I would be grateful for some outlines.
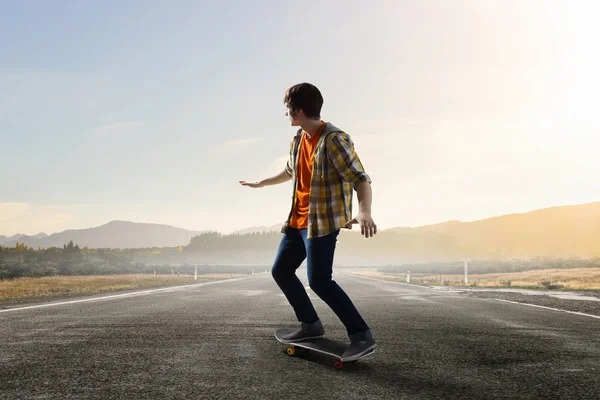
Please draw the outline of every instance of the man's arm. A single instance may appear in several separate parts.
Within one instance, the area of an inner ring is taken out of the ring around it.
[[[352,185],[356,191],[359,203],[359,212],[357,216],[345,224],[345,227],[351,229],[353,224],[359,224],[361,228],[361,234],[368,238],[371,237],[377,233],[377,228],[371,216],[372,191],[371,186],[371,179],[366,173],[358,156],[354,149],[353,142],[347,134],[342,133],[338,135],[332,135],[329,142],[330,146],[329,157],[341,177]]]
[[[358,185],[357,190],[357,196],[359,204],[359,212],[365,212],[371,214],[372,194],[372,190],[370,182],[363,182]]]
[[[361,228],[361,234],[367,238],[372,237],[377,233],[377,227],[371,216],[372,190],[370,182],[365,182],[359,183],[356,188],[359,205],[359,212],[357,216],[345,224],[345,227],[351,229],[353,224],[359,224]]]
[[[268,178],[259,181],[253,182],[239,181],[241,185],[255,188],[259,188],[267,186],[275,185],[283,183],[288,181],[292,178],[285,169],[278,174]]]
[[[354,148],[354,144],[347,134],[341,132],[331,135],[327,138],[328,156],[333,165],[342,179],[350,183],[354,189],[358,191],[358,186],[364,182],[371,182],[369,175],[365,172],[364,168]]]
[[[262,180],[259,182],[263,185],[261,186],[266,186],[275,185],[287,182],[287,181],[291,180],[292,177],[285,171],[287,170],[282,170],[281,172],[276,175],[273,176]]]

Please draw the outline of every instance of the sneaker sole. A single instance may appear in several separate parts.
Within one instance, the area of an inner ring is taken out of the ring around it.
[[[342,362],[354,361],[364,356],[374,352],[377,346],[377,344],[375,344],[370,347],[359,353],[348,357],[342,358],[341,359]]]
[[[281,339],[281,342],[288,344],[292,344],[298,342],[306,341],[309,340],[320,339],[325,337],[325,335],[319,335],[321,336],[302,337],[304,338],[294,339]]]

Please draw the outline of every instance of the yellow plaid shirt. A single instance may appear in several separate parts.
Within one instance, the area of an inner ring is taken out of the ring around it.
[[[353,190],[362,182],[371,182],[370,177],[366,173],[360,160],[354,148],[354,144],[349,135],[328,122],[319,138],[315,148],[310,188],[308,223],[307,237],[311,238],[324,236],[344,227],[346,223],[352,219],[352,210]],[[298,155],[302,133],[301,128],[290,144],[289,159],[286,164],[285,169],[286,173],[292,177],[293,187],[292,205],[288,217],[281,230],[282,234],[287,232],[296,201]]]

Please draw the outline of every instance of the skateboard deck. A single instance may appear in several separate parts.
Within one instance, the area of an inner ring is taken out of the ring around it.
[[[311,339],[297,342],[287,343],[282,341],[281,337],[287,334],[294,332],[296,329],[283,328],[277,330],[275,333],[275,337],[281,342],[288,346],[287,349],[287,354],[291,356],[301,353],[307,353],[311,350],[334,357],[336,359],[334,363],[335,368],[339,369],[343,369],[344,363],[342,356],[348,345],[341,342],[325,338]],[[375,349],[361,356],[359,359],[372,354],[375,350]],[[352,363],[357,361],[358,359],[350,361],[346,361],[346,363]],[[301,352],[297,351],[297,347],[303,350]]]

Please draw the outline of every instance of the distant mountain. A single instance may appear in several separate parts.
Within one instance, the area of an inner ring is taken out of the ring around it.
[[[356,265],[393,264],[411,262],[446,260],[504,258],[563,257],[574,256],[585,257],[600,255],[600,202],[586,204],[554,207],[523,213],[505,215],[471,222],[449,221],[437,224],[417,227],[398,227],[379,231],[376,236],[367,240],[360,235],[360,228],[356,227],[351,231],[343,230],[338,240],[336,255],[337,262]],[[80,230],[70,230],[37,239],[21,235],[19,241],[35,248],[61,247],[72,239],[79,247],[102,248],[134,248],[188,246],[192,237],[204,233],[200,231],[190,231],[166,225],[114,221],[99,227]],[[238,230],[235,235],[226,235],[217,239],[210,235],[198,239],[197,248],[211,250],[168,255],[175,258],[171,262],[179,262],[186,257],[185,262],[223,263],[258,262],[269,264],[278,245],[281,223],[270,226],[259,226]],[[265,237],[242,236],[254,232],[273,232]],[[14,246],[16,240],[3,245]]]
[[[383,232],[394,232],[405,241],[413,242],[418,248],[428,248],[432,252],[442,249],[450,255],[469,257],[503,256],[528,257],[547,255],[563,256],[576,255],[583,256],[600,255],[600,201],[586,204],[554,207],[523,213],[510,214],[471,222],[450,221],[438,224],[411,228],[400,227],[389,229]]]
[[[0,236],[0,245],[6,243],[16,241],[26,235],[20,234],[15,234],[15,235],[8,237],[1,235]]]
[[[367,239],[360,235],[360,228],[356,227],[351,231],[343,230],[338,238],[335,260],[339,265],[393,265],[424,262],[453,261],[464,259],[528,259],[540,257],[583,257],[600,256],[600,202],[587,204],[555,207],[523,213],[500,216],[472,222],[449,221],[437,224],[417,227],[398,227],[379,231],[373,238]],[[228,236],[217,240],[213,237],[199,238],[183,257],[187,263],[199,262],[213,264],[258,263],[271,264],[280,239],[280,234],[274,232],[262,238]]]
[[[263,226],[251,227],[232,232],[232,234],[247,234],[254,233],[267,232],[271,232],[280,231],[283,224],[284,223],[280,223],[270,226]]]
[[[40,239],[41,238],[47,237],[48,235],[42,232],[36,235],[30,236],[22,234],[16,234],[10,237],[5,237],[7,236],[0,235],[0,245],[4,245],[6,243],[12,243],[23,239],[24,238]]]
[[[146,223],[137,223],[125,221],[112,221],[104,225],[88,229],[74,230],[68,230],[50,235],[40,234],[35,237],[22,236],[17,239],[5,242],[5,246],[14,246],[17,241],[35,248],[39,247],[48,248],[53,246],[62,247],[71,240],[80,247],[99,248],[134,248],[157,247],[171,247],[188,244],[191,238],[202,233],[201,231],[191,231],[166,225]]]

